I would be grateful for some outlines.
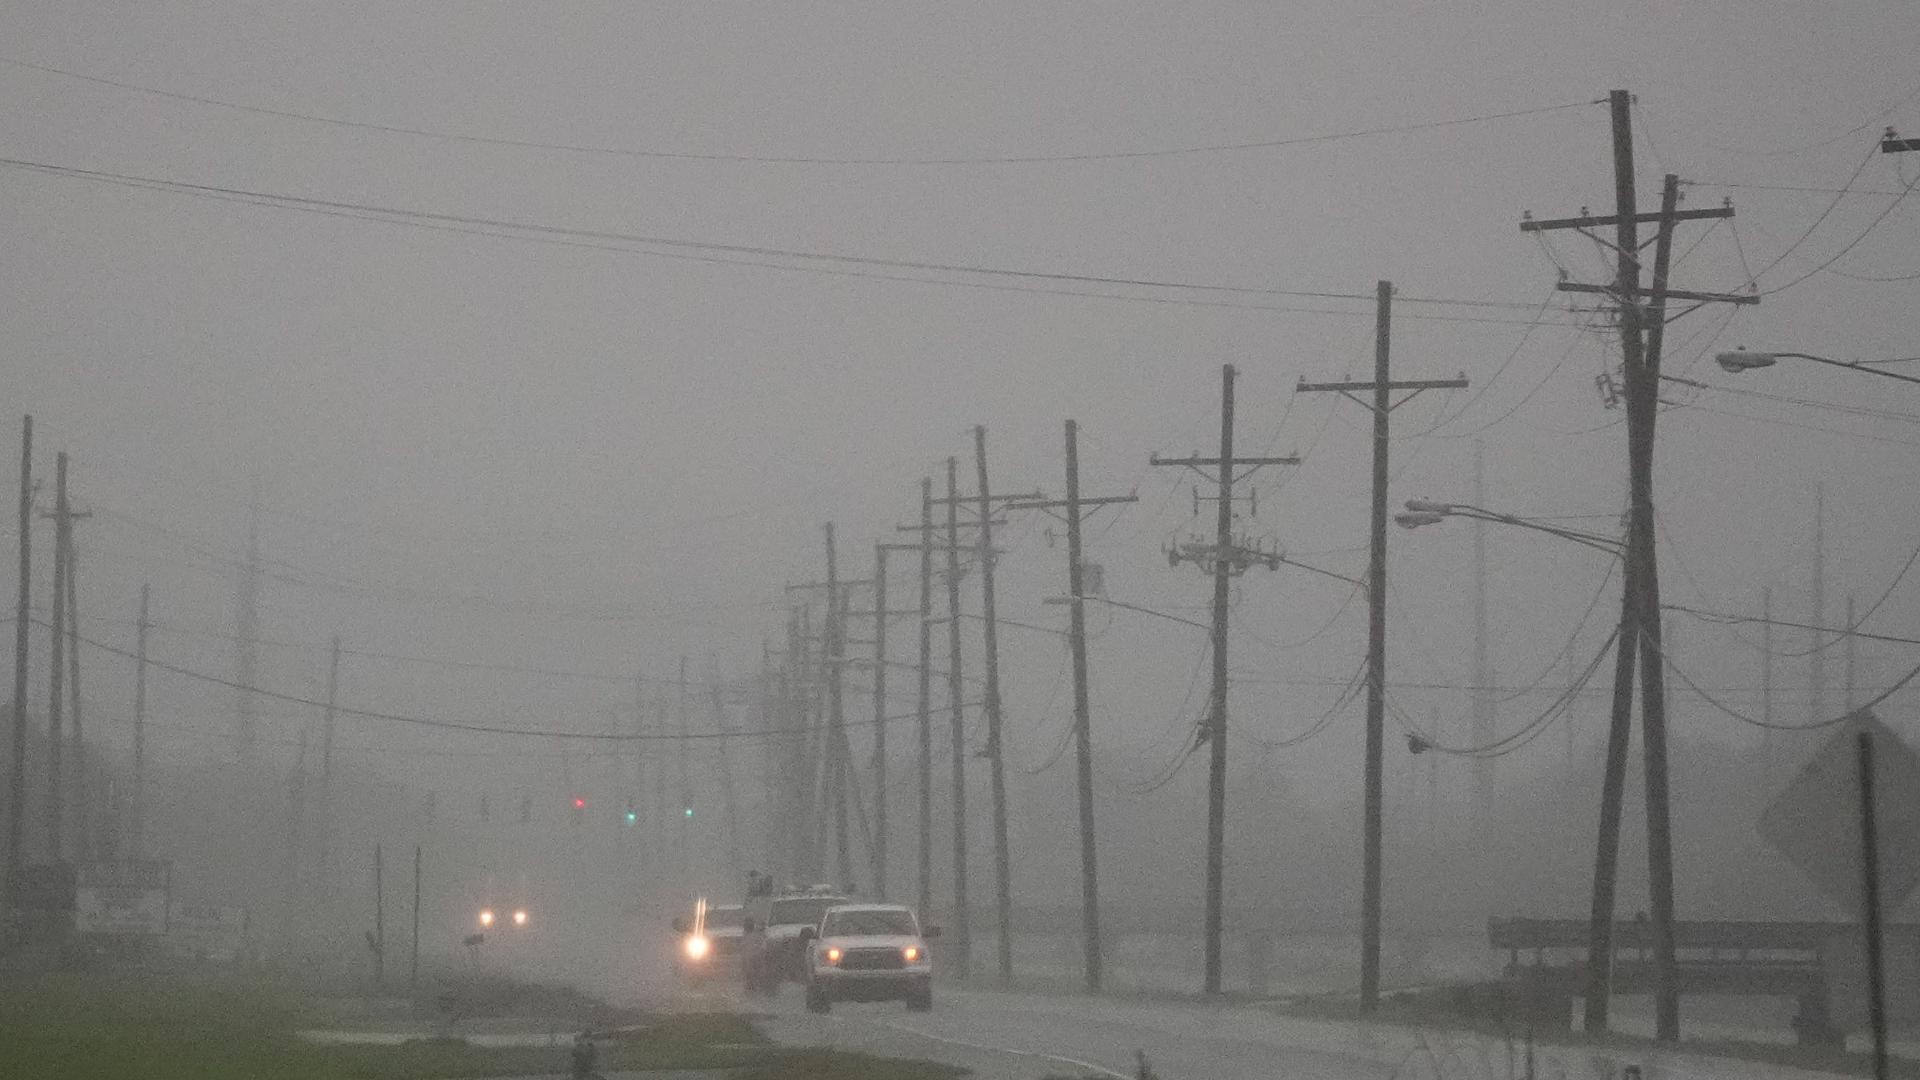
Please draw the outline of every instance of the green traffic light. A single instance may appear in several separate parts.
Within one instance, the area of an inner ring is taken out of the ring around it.
[[[637,822],[637,813],[631,809],[625,812],[625,820],[627,824],[633,824]]]
[[[684,816],[688,818],[692,818],[695,812],[693,807],[689,806],[684,809]]]

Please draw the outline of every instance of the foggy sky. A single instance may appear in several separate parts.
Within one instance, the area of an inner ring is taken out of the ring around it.
[[[4,402],[38,422],[36,469],[50,480],[54,449],[73,453],[85,630],[126,647],[140,582],[153,583],[159,657],[229,677],[231,633],[250,482],[266,502],[262,636],[262,683],[298,697],[322,692],[326,637],[366,650],[665,678],[684,653],[700,677],[748,674],[782,628],[783,584],[819,576],[822,521],[839,523],[843,574],[866,577],[874,539],[917,517],[917,483],[956,454],[972,491],[971,424],[988,424],[995,488],[1062,494],[1060,421],[1077,418],[1088,494],[1140,493],[1140,505],[1096,520],[1089,541],[1112,596],[1201,618],[1208,585],[1191,567],[1168,569],[1160,547],[1197,527],[1186,477],[1146,467],[1149,452],[1213,452],[1220,364],[1238,365],[1241,448],[1308,455],[1302,469],[1262,473],[1256,532],[1343,575],[1364,571],[1368,439],[1363,411],[1330,395],[1291,396],[1295,380],[1365,375],[1373,352],[1369,302],[1081,287],[1218,306],[1052,295],[1025,283],[927,272],[911,283],[539,244],[185,197],[4,169]],[[1814,224],[1831,194],[1715,185],[1841,186],[1889,123],[1920,133],[1915,13],[1900,3],[1401,4],[323,5],[6,4],[0,57],[269,109],[491,137],[700,155],[927,158],[1093,155],[1341,133],[1637,95],[1641,205],[1654,206],[1662,171],[1693,179],[1688,206],[1736,200],[1734,227],[1689,226],[1676,285],[1734,290]],[[1517,220],[1611,208],[1606,110],[1600,104],[1446,128],[1275,148],[1042,164],[772,165],[506,148],[314,123],[144,95],[0,63],[0,157],[246,189],[593,230],[908,260],[1370,296],[1376,279],[1396,283],[1395,374],[1472,380],[1397,411],[1393,498],[1467,499],[1475,437],[1484,441],[1489,505],[1521,514],[1613,514],[1622,506],[1625,427],[1593,389],[1616,349],[1554,296],[1542,327],[1520,339],[1558,272]],[[1660,428],[1658,491],[1669,601],[1750,610],[1771,584],[1781,618],[1805,619],[1813,484],[1826,484],[1830,624],[1848,591],[1875,598],[1914,546],[1912,422],[1670,386]],[[1858,359],[1920,355],[1912,285],[1818,274],[1751,309],[1690,314],[1669,332],[1669,372],[1742,389],[1914,413],[1903,387],[1816,368],[1724,376],[1709,353],[1741,343]],[[1286,570],[1236,583],[1235,724],[1278,738],[1302,730],[1330,704],[1365,648],[1363,607],[1338,582]],[[410,715],[591,730],[634,699],[627,685],[348,659],[343,701]],[[1093,615],[1098,739],[1136,750],[1147,776],[1195,715],[1199,632],[1118,612]],[[1609,569],[1598,554],[1525,534],[1496,534],[1492,611],[1500,681],[1523,685],[1553,661]],[[1469,680],[1469,530],[1458,524],[1392,536],[1392,680],[1456,686]],[[1059,639],[1011,627],[1002,634],[1012,752],[1037,763],[1062,732],[1069,703]],[[1000,577],[1003,617],[1063,628],[1064,552],[1030,514],[1011,529]],[[232,692],[156,675],[157,754],[223,754]],[[553,758],[386,756],[377,764],[398,778],[450,791],[487,770],[495,783],[558,790]],[[1356,797],[1358,709],[1270,766],[1324,801]],[[1755,650],[1725,629],[1677,621],[1677,657],[1697,679],[1754,708]],[[1856,275],[1912,275],[1920,206],[1906,201],[1834,267]],[[1781,285],[1841,251],[1892,198],[1851,196],[1760,285]],[[88,653],[89,713],[117,739],[132,687],[128,664]],[[503,746],[343,720],[343,746],[469,752]],[[1676,696],[1678,738],[1751,742],[1751,729]],[[1461,691],[1407,685],[1395,700],[1422,723],[1465,710]],[[1862,683],[1881,686],[1908,668],[1911,649],[1862,645]],[[1565,232],[1549,243],[1577,280],[1605,280],[1605,259]],[[1897,191],[1920,161],[1875,155],[1854,186]],[[1909,581],[1874,619],[1881,633],[1917,631]],[[263,703],[278,755],[312,710]],[[1558,734],[1500,766],[1527,772],[1562,759]],[[1608,598],[1570,650],[1581,665],[1605,639]],[[1601,738],[1595,697],[1574,714],[1581,747]],[[1502,707],[1511,726],[1545,706],[1536,694]],[[1501,301],[1505,308],[1422,306],[1421,297]],[[1804,662],[1780,662],[1780,685],[1805,687]],[[1911,696],[1881,711],[1908,732]]]

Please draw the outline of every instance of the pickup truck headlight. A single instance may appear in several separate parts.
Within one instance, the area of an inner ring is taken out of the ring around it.
[[[829,964],[836,965],[840,963],[843,954],[841,949],[837,947],[831,947],[826,950],[826,958]]]
[[[910,945],[903,948],[902,953],[904,960],[909,963],[918,961],[922,954],[919,947]]]

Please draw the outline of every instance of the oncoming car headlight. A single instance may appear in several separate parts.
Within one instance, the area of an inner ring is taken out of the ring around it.
[[[491,908],[481,909],[478,916],[479,925],[484,928],[490,928],[494,924],[495,918],[495,914]]]
[[[527,910],[524,908],[513,910],[512,916],[513,922],[516,927],[523,927],[527,925],[529,917]]]
[[[905,946],[902,951],[903,959],[908,962],[915,962],[920,958],[921,952],[917,946]]]
[[[689,959],[698,961],[704,959],[710,951],[711,947],[710,941],[707,937],[695,935],[687,938],[684,944],[684,951]]]
[[[842,958],[842,950],[837,947],[830,947],[826,953],[826,958],[830,964],[838,965]]]

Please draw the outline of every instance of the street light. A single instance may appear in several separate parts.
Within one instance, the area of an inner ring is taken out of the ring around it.
[[[1727,372],[1735,374],[1750,370],[1772,366],[1784,358],[1798,359],[1834,367],[1857,371],[1912,383],[1920,383],[1920,377],[1885,370],[1858,362],[1841,361],[1799,352],[1770,352],[1739,349],[1717,353],[1715,357],[1716,363]]]
[[[1409,530],[1439,523],[1450,517],[1459,517],[1518,527],[1544,533],[1587,546],[1625,560],[1625,541],[1599,534],[1570,529],[1466,504],[1452,504],[1420,499],[1408,499],[1405,511],[1394,515],[1395,523]]]

